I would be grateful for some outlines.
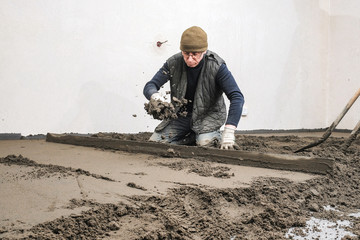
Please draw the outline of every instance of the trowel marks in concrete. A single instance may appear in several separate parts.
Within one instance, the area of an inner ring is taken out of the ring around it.
[[[46,174],[56,173],[69,174],[74,173],[78,175],[84,175],[93,177],[99,179],[110,181],[116,181],[112,179],[101,175],[91,173],[85,170],[81,169],[80,168],[76,169],[69,167],[65,167],[57,165],[47,164],[41,164],[37,163],[34,161],[24,157],[21,155],[18,156],[14,155],[8,155],[8,156],[4,158],[0,158],[0,163],[7,165],[19,165],[32,167],[45,169],[46,170]],[[42,177],[40,172],[38,177]]]

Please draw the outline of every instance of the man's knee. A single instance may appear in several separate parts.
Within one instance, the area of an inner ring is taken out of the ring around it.
[[[161,135],[159,133],[155,132],[154,132],[149,139],[149,141],[158,142],[161,140]]]
[[[197,136],[197,140],[196,142],[198,146],[214,147],[218,147],[221,139],[220,131],[214,131],[212,132],[200,134]]]
[[[158,132],[155,131],[151,136],[149,139],[149,141],[157,142],[174,144],[181,145],[195,145],[195,133],[193,132],[191,132],[185,135],[186,136],[174,134],[173,132],[166,132],[162,131]]]

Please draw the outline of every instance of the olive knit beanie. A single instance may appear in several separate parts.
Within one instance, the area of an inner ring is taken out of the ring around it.
[[[205,31],[199,27],[195,26],[194,26],[185,30],[182,35],[180,43],[180,50],[187,52],[202,52],[208,49],[207,35]]]

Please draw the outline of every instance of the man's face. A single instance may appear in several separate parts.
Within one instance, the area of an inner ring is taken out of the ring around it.
[[[188,67],[196,67],[202,59],[206,51],[202,52],[188,52],[182,51],[182,53],[184,60]]]

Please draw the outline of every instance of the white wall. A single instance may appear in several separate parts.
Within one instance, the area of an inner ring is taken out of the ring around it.
[[[360,88],[360,7],[360,1],[354,0],[331,0],[331,15],[330,24],[331,34],[329,40],[330,44],[329,65],[329,80],[328,85],[329,89],[327,99],[328,97],[328,107],[327,122],[328,124],[335,120],[348,102],[354,95],[356,91]],[[340,123],[338,128],[348,128],[353,129],[358,121],[360,121],[360,96]]]
[[[182,32],[187,28],[194,25],[200,26],[208,33],[209,48],[224,58],[245,96],[248,115],[242,118],[238,129],[290,129],[327,127],[337,116],[360,84],[359,62],[360,8],[357,0],[293,0],[231,0],[219,1],[197,0],[134,0],[130,1],[120,0],[64,0],[60,1],[34,0],[30,1],[12,0],[0,0],[0,133],[14,132],[26,134],[53,132],[131,132],[152,131],[159,122],[146,115],[143,107],[146,100],[142,94],[143,86],[156,72],[168,57],[179,51],[179,43]],[[360,99],[345,118],[341,127],[352,129],[359,119]],[[169,41],[158,48],[156,41]]]

